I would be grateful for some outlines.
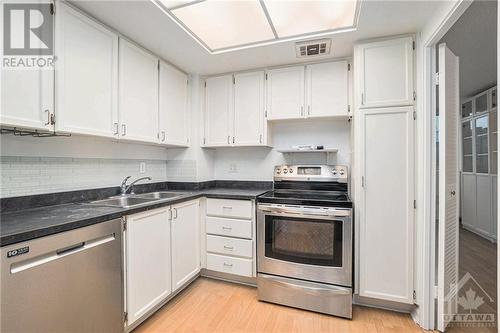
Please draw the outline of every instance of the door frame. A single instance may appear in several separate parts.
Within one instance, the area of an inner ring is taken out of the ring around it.
[[[460,0],[455,2],[451,9],[446,13],[442,17],[427,36],[419,36],[420,40],[417,47],[417,61],[421,70],[417,73],[418,88],[421,92],[422,98],[422,103],[417,103],[418,114],[422,114],[417,137],[417,146],[422,147],[420,153],[423,158],[417,167],[421,170],[421,179],[422,187],[419,198],[423,204],[419,214],[422,225],[421,230],[416,232],[420,236],[418,249],[420,257],[420,280],[417,287],[422,291],[420,311],[414,315],[423,328],[431,330],[436,328],[436,306],[435,302],[437,288],[436,265],[438,252],[435,245],[437,237],[436,224],[436,173],[437,169],[436,152],[436,119],[434,115],[436,111],[437,93],[435,87],[434,76],[437,66],[437,45],[439,41],[450,29],[473,2],[466,0]],[[500,51],[500,43],[496,45]]]

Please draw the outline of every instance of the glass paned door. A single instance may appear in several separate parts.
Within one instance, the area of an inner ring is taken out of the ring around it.
[[[488,115],[475,119],[475,128],[476,150],[476,173],[489,173],[489,162],[488,158],[489,154],[488,147],[488,127],[489,129]]]
[[[497,112],[493,110],[490,114],[490,169],[490,173],[495,174],[497,174],[498,160],[497,161],[498,151],[498,143],[497,120]]]
[[[343,229],[343,222],[334,220],[317,220],[309,218],[302,218],[266,215],[265,220],[265,257],[291,262],[312,265],[336,267],[342,267]]]
[[[467,172],[473,172],[473,145],[472,140],[473,142],[472,131],[472,121],[470,120],[462,123],[462,155],[463,153],[462,162],[462,171]]]

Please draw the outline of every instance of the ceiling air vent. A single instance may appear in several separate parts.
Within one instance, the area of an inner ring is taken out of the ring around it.
[[[317,40],[301,42],[296,42],[296,55],[298,58],[307,57],[312,57],[317,56],[326,55],[330,53],[331,39],[323,39],[321,40]]]

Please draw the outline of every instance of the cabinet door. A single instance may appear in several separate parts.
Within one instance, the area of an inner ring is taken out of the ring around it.
[[[348,97],[349,93],[348,70],[348,65],[347,61],[340,61],[336,62],[310,65],[306,66],[306,79],[307,117],[348,116]]]
[[[117,98],[118,88],[118,36],[101,25],[81,14],[77,11],[61,3],[57,16],[56,51],[58,58],[56,65],[56,76],[57,130],[74,133],[112,137],[118,134],[118,102]]]
[[[126,300],[129,326],[160,302],[171,293],[171,254],[170,233],[169,208],[161,208],[127,216],[126,245]]]
[[[373,298],[411,304],[413,303],[413,264],[414,210],[413,206],[414,194],[414,135],[413,106],[372,110],[363,112],[361,122],[361,173],[364,185],[361,191],[360,226],[359,259],[360,295]]]
[[[289,119],[297,119],[304,116],[304,67],[303,66],[284,68],[267,71],[267,105],[268,119],[270,120]]]
[[[361,97],[360,108],[413,105],[413,39],[410,37],[374,42],[358,46],[359,63],[358,62]]]
[[[159,143],[180,146],[188,146],[187,123],[188,118],[187,109],[187,88],[188,80],[187,75],[176,69],[167,63],[160,61],[159,96]]]
[[[177,290],[184,284],[199,273],[200,269],[200,254],[199,211],[199,201],[196,200],[172,206],[172,231],[171,235],[172,243],[172,285],[173,291]]]
[[[259,145],[264,143],[264,128],[265,124],[264,111],[264,72],[247,73],[237,74],[234,77],[235,81],[234,90],[234,131],[235,145],[241,146],[250,145]]]
[[[204,145],[209,146],[228,146],[232,144],[232,126],[233,104],[233,82],[232,75],[223,76],[208,78],[206,80],[205,99],[205,140]]]
[[[149,142],[157,142],[158,138],[158,59],[146,51],[123,39],[119,40],[119,109],[120,131],[120,138],[130,140]]]

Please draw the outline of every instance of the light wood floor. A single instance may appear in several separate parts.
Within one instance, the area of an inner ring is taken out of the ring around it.
[[[354,306],[353,320],[344,319],[316,313],[258,301],[256,288],[204,278],[199,278],[184,291],[176,297],[136,329],[133,333],[174,332],[274,332],[331,332],[348,333],[353,332],[390,333],[423,332],[420,328],[415,324],[408,314],[404,314],[358,306]]]
[[[459,274],[461,279],[468,271],[474,277],[482,288],[492,297],[496,300],[497,294],[497,245],[471,232],[461,228],[459,237]],[[472,332],[477,333],[488,332],[497,332],[497,328],[477,328],[479,327],[467,328],[452,327],[446,331],[451,333]],[[492,304],[486,302],[481,308],[481,312],[494,313],[498,312],[496,302]]]

